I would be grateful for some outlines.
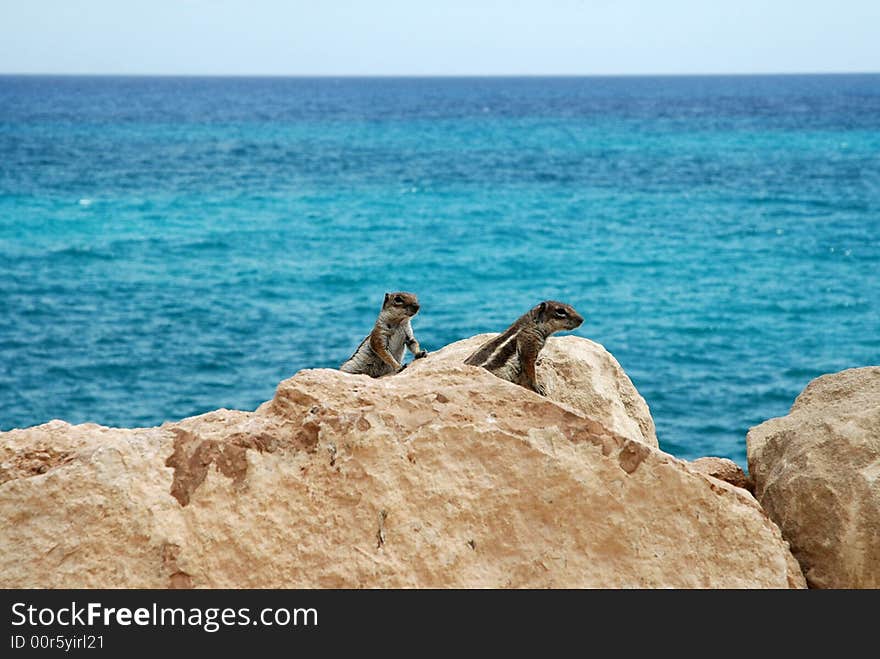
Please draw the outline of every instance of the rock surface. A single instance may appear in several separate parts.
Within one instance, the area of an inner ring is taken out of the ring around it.
[[[617,361],[603,346],[590,340],[569,335],[560,337],[551,337],[540,354],[536,367],[538,381],[544,386],[547,397],[555,401],[566,404],[622,435],[658,447],[655,425],[647,404]],[[497,334],[482,334],[450,344],[432,356],[436,363],[460,365],[468,356]]]
[[[377,380],[327,369],[305,370],[280,384],[273,399],[252,412],[221,410],[154,428],[124,430],[56,422],[0,434],[0,515],[6,522],[0,536],[0,587],[210,587],[217,588],[464,587],[622,587],[773,588],[804,587],[803,576],[776,527],[747,492],[695,471],[645,442],[638,420],[626,420],[627,402],[612,402],[613,411],[592,419],[574,404],[556,403],[449,357],[466,346],[455,344],[392,377]],[[577,355],[595,350],[571,338],[551,342],[549,357],[562,350],[576,372]],[[592,382],[598,376],[586,366],[583,373],[558,372],[550,391],[561,392],[564,376]],[[583,392],[567,395],[591,410],[591,395]],[[628,385],[601,382],[603,393]],[[626,426],[626,434],[605,424]]]
[[[749,470],[755,481],[756,496],[789,541],[811,588],[880,588],[880,367],[866,367],[823,376],[812,381],[796,400],[787,416],[770,420],[750,430],[747,437]]]

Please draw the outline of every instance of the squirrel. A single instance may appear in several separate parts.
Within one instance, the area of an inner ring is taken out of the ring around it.
[[[428,353],[421,348],[414,336],[410,319],[418,313],[420,306],[416,295],[408,292],[385,293],[382,308],[371,333],[364,338],[352,356],[340,366],[340,371],[357,374],[366,374],[375,378],[399,372],[407,366],[402,364],[405,346],[418,359],[425,357]]]
[[[544,346],[548,337],[557,331],[572,330],[582,325],[583,318],[569,305],[557,301],[547,300],[539,304],[518,319],[503,333],[485,343],[465,360],[465,364],[484,367],[496,376],[532,390],[541,395],[546,395],[543,386],[537,382],[535,367],[539,353]]]

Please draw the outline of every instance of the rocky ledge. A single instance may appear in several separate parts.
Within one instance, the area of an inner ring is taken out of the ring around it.
[[[730,465],[714,463],[692,466],[659,450],[648,407],[613,357],[598,344],[572,336],[550,339],[537,371],[548,392],[545,398],[460,362],[486,335],[449,345],[394,376],[377,380],[326,369],[304,370],[279,385],[274,398],[252,412],[219,410],[155,428],[117,429],[88,424],[73,426],[60,421],[0,434],[0,514],[6,522],[0,537],[0,587],[113,587],[300,588],[345,587],[776,588],[805,587],[804,577],[779,529],[748,491],[722,480]]]

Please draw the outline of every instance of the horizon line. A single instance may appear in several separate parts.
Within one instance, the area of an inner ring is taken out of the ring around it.
[[[858,75],[879,75],[880,71],[808,71],[726,72],[604,73],[415,73],[342,73],[338,74],[324,73],[191,73],[152,73],[96,72],[89,73],[71,72],[0,72],[1,77],[107,77],[180,78],[255,78],[332,79],[336,78],[357,79],[382,78],[388,79],[401,78],[420,78],[424,79],[439,78],[614,78],[631,77],[744,77]]]

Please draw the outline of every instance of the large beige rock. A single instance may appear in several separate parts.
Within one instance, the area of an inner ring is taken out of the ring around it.
[[[770,420],[750,430],[747,437],[749,470],[755,481],[755,491],[759,501],[781,528],[802,568],[811,587],[826,588],[880,588],[880,366],[848,370],[814,379],[796,400],[787,416]]]
[[[624,587],[773,588],[804,587],[804,580],[779,531],[747,492],[702,474],[644,442],[612,430],[573,407],[557,403],[440,354],[419,361],[399,375],[377,380],[326,369],[302,371],[279,385],[275,397],[252,413],[222,410],[155,428],[124,430],[59,422],[0,434],[0,517],[6,521],[0,534],[0,587],[315,587]]]

